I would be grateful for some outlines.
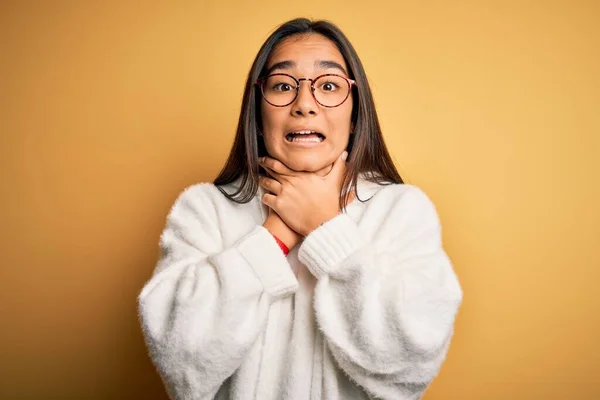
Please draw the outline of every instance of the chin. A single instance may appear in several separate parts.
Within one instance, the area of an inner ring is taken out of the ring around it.
[[[290,169],[301,172],[314,172],[318,171],[331,164],[333,162],[325,162],[322,160],[307,158],[299,158],[301,159],[296,158],[285,163]]]

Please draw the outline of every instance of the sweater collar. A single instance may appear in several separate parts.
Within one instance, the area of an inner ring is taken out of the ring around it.
[[[377,193],[383,186],[383,185],[367,180],[364,174],[360,174],[357,180],[357,193],[359,198],[364,201],[367,200]]]

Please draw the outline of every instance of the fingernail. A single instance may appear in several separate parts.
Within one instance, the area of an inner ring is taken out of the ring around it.
[[[345,150],[342,154],[341,159],[342,157],[342,161],[346,161],[346,160],[348,156],[347,150],[346,152]]]

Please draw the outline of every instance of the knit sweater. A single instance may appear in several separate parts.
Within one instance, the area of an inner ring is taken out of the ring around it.
[[[195,184],[185,189],[174,203],[160,239],[161,256],[152,276],[139,294],[138,308],[144,335],[151,357],[171,398],[181,400],[217,399],[257,400],[419,399],[437,374],[449,348],[456,314],[462,300],[462,291],[449,259],[442,247],[440,223],[435,207],[423,191],[412,185],[398,184],[383,186],[359,179],[357,196],[342,213],[317,228],[285,256],[272,236],[262,225],[269,211],[261,202],[262,188],[249,203],[241,204],[230,201],[212,184]],[[236,187],[233,183],[224,187],[227,192],[234,192]]]

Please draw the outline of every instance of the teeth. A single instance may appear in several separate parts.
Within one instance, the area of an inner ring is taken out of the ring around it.
[[[292,139],[292,142],[315,142],[317,143],[323,141],[319,138],[308,138],[296,137]]]
[[[291,132],[294,134],[298,134],[302,135],[316,133],[315,131],[305,130],[301,131]]]
[[[302,130],[298,131],[292,132],[286,135],[286,139],[290,142],[302,141],[307,142],[321,142],[324,140],[324,136],[316,131],[308,130]],[[309,135],[311,134],[316,134],[318,137],[303,137],[303,135]]]

